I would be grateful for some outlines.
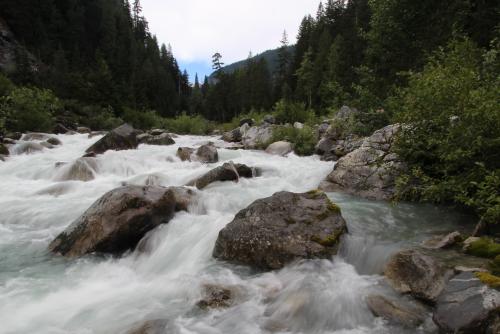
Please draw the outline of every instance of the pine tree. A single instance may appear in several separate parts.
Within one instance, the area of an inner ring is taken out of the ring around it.
[[[222,59],[222,55],[218,52],[216,52],[212,57],[212,67],[214,71],[219,72],[222,68],[224,65],[225,64],[221,61]]]
[[[300,68],[297,70],[296,75],[298,79],[298,89],[306,95],[309,108],[312,108],[312,99],[314,80],[314,73],[313,52],[311,47],[304,56]]]

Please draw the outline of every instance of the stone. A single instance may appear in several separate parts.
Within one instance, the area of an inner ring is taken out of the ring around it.
[[[391,257],[385,268],[384,273],[391,286],[398,292],[411,295],[416,298],[431,304],[435,302],[437,298],[443,289],[452,272],[446,269],[443,265],[432,258],[417,251],[413,250],[406,250],[398,253]]]
[[[257,200],[237,214],[231,223],[220,231],[213,252],[213,256],[218,259],[252,266],[257,268],[268,269],[279,269],[289,263],[299,259],[322,258],[329,258],[337,253],[341,237],[347,230],[346,224],[340,213],[340,209],[329,200],[325,193],[315,191],[301,194],[287,192],[279,192],[270,197]]]
[[[464,272],[452,278],[447,284],[437,300],[436,307],[433,317],[434,321],[443,332],[448,333],[461,333],[466,334],[485,333],[489,330],[494,330],[494,322],[498,321],[498,317],[500,313],[500,292],[482,283],[475,273],[468,272]]]
[[[211,284],[207,284],[203,286],[203,298],[195,304],[200,308],[204,310],[210,309],[214,309],[227,308],[231,306],[234,296],[234,292],[229,288],[218,285]]]
[[[248,118],[244,118],[246,119],[241,119],[239,123],[240,127],[244,125],[244,124],[248,124],[249,126],[253,126],[255,122],[255,120]]]
[[[56,134],[65,134],[70,131],[67,127],[60,123],[57,123],[54,128],[53,132]]]
[[[193,154],[195,150],[193,148],[185,147],[179,147],[175,155],[181,159],[181,161],[191,161],[191,157]]]
[[[13,133],[8,133],[4,136],[10,138],[14,140],[20,140],[22,138],[23,134],[20,132],[11,132]]]
[[[129,334],[165,334],[171,332],[167,332],[169,325],[168,320],[164,319],[153,319],[155,320],[150,320],[142,322],[131,327],[133,328],[125,333]]]
[[[338,191],[371,199],[380,200],[389,200],[393,198],[395,194],[396,184],[396,179],[406,167],[402,161],[400,161],[395,153],[390,151],[395,135],[400,130],[400,125],[397,124],[386,127],[377,131],[371,136],[364,140],[360,148],[356,149],[338,160],[334,167],[333,171],[328,175],[326,182],[322,184],[322,189],[329,191]]]
[[[44,141],[52,137],[50,134],[33,132],[31,133],[27,133],[22,136],[21,140],[26,141]]]
[[[148,132],[148,133],[152,135],[153,136],[159,136],[165,133],[169,134],[168,133],[168,131],[164,129],[153,129]]]
[[[461,241],[462,239],[462,235],[457,231],[456,231],[444,236],[437,236],[423,242],[423,246],[430,249],[442,249],[449,248],[455,245]]]
[[[108,133],[85,151],[87,153],[92,152],[96,154],[101,154],[109,150],[123,150],[136,149],[138,145],[137,138],[136,139],[137,134],[135,129],[127,124],[125,124],[117,128],[116,128]]]
[[[84,134],[90,134],[92,132],[90,128],[86,127],[77,127],[76,130],[77,133]]]
[[[242,138],[240,128],[236,128],[231,131],[223,133],[222,137],[222,141],[223,140],[227,142],[240,142]]]
[[[66,181],[73,180],[82,181],[86,182],[94,179],[98,169],[97,161],[95,158],[87,157],[82,157],[77,159],[72,163],[63,165],[60,173],[56,178],[57,181]]]
[[[251,168],[243,164],[235,164],[231,161],[232,162],[225,163],[221,166],[215,168],[198,178],[189,182],[186,186],[194,186],[198,188],[198,189],[202,189],[206,187],[210,184],[217,181],[238,181],[240,177],[251,178],[259,174],[258,170],[254,168]]]
[[[217,149],[213,143],[209,143],[199,147],[195,152],[196,160],[201,162],[204,163],[215,163],[219,161]]]
[[[396,301],[391,300],[379,295],[371,295],[366,298],[367,305],[370,310],[375,316],[380,317],[394,324],[401,325],[408,328],[415,328],[421,325],[425,320],[425,308],[420,308],[410,307],[401,304]]]
[[[17,143],[17,141],[13,139],[6,137],[4,137],[2,141],[3,143],[4,144],[13,145]]]
[[[285,156],[292,152],[293,150],[292,144],[286,141],[279,141],[271,144],[267,147],[266,152],[266,153],[275,155],[284,156]]]
[[[263,125],[261,126],[255,126],[250,128],[244,134],[242,138],[242,142],[246,150],[247,149],[256,149],[261,148],[266,145],[271,141],[273,133],[273,127],[269,125]]]
[[[167,224],[178,210],[186,210],[193,197],[193,192],[187,188],[172,187],[168,188],[157,186],[125,186],[110,191],[95,202],[76,220],[50,243],[49,250],[54,253],[69,257],[76,257],[92,253],[101,253],[118,255],[134,248],[147,232],[162,224]]]
[[[295,122],[293,125],[294,128],[298,129],[302,129],[304,128],[304,124],[299,122]]]
[[[58,138],[52,137],[48,139],[47,138],[46,142],[54,146],[58,146],[63,144],[62,143]]]
[[[137,139],[140,144],[157,145],[162,146],[166,146],[175,144],[175,142],[172,138],[168,133],[162,133],[158,135],[154,135],[145,133],[147,134],[141,134],[137,136]]]
[[[263,119],[264,124],[265,123],[272,124],[276,124],[276,118],[272,115],[265,115]]]
[[[6,156],[8,156],[10,154],[9,150],[6,145],[0,144],[0,154]]]
[[[87,135],[89,139],[94,137],[96,136],[105,135],[109,132],[105,131],[93,131]]]
[[[24,154],[29,154],[41,151],[45,148],[41,144],[34,142],[21,142],[15,145],[14,145],[12,149],[12,153],[17,155]]]

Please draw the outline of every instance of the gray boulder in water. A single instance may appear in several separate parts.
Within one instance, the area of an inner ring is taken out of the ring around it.
[[[72,180],[85,181],[89,181],[94,179],[97,172],[98,167],[96,159],[91,157],[82,157],[69,164],[61,165],[61,170],[59,175],[55,178],[59,181],[67,181]]]
[[[169,134],[164,132],[165,133],[155,134],[155,135],[147,133],[146,134],[142,134],[137,136],[138,142],[141,144],[155,145],[162,146],[166,146],[175,144],[175,142]]]
[[[215,168],[198,178],[189,182],[187,185],[190,186],[194,186],[201,190],[210,184],[217,181],[238,181],[240,177],[251,178],[259,174],[259,170],[254,168],[249,167],[243,164],[234,164],[233,162],[230,162],[222,164],[224,165]]]
[[[69,257],[76,257],[95,252],[99,253],[120,254],[135,247],[147,232],[162,224],[169,223],[176,211],[186,210],[192,199],[193,192],[187,188],[177,187],[168,188],[157,186],[125,186],[113,190],[105,194],[99,199],[63,232],[53,240],[49,246],[49,250],[54,253]]]
[[[322,189],[329,191],[339,191],[367,198],[381,200],[387,200],[393,198],[395,191],[395,185],[397,176],[405,169],[404,163],[402,163],[397,154],[391,151],[393,142],[396,134],[400,128],[400,124],[395,124],[386,127],[377,131],[371,136],[364,140],[360,148],[356,149],[339,160],[332,171],[328,176],[326,182],[322,182]]]
[[[19,155],[22,154],[29,154],[37,152],[44,150],[44,146],[38,143],[34,142],[26,142],[22,141],[24,142],[20,142],[13,146],[12,150],[14,155],[15,154]]]
[[[213,143],[210,143],[203,145],[198,148],[195,153],[196,157],[196,161],[197,160],[204,163],[214,163],[218,162],[218,158],[219,160],[217,149]]]
[[[406,250],[396,254],[390,259],[385,268],[384,273],[390,284],[397,292],[409,294],[416,298],[431,304],[435,302],[437,298],[442,291],[447,281],[452,276],[452,271],[448,270],[441,264],[432,258],[417,251],[413,250]]]
[[[433,316],[434,321],[444,333],[460,333],[471,334],[480,333],[495,334],[500,333],[500,292],[487,286],[477,277],[475,273],[465,272],[454,277],[449,281],[437,300],[436,309]]]
[[[293,147],[291,143],[286,141],[279,141],[271,144],[265,149],[266,153],[274,155],[285,156],[292,152],[293,151]]]
[[[255,149],[262,148],[263,145],[267,145],[271,141],[273,134],[273,126],[266,123],[262,124],[264,125],[251,127],[242,135],[242,142],[246,150],[247,149]]]
[[[425,309],[422,307],[411,307],[389,299],[379,295],[371,295],[366,298],[367,305],[370,310],[375,316],[380,317],[392,323],[400,325],[409,328],[414,328],[420,326],[425,320]]]
[[[107,133],[104,137],[99,140],[94,144],[88,148],[85,152],[88,153],[102,154],[108,150],[124,150],[133,149],[137,148],[138,144],[137,137],[137,132],[134,128],[127,124],[123,124],[123,125]]]
[[[300,194],[288,192],[279,192],[270,197],[257,200],[237,214],[232,222],[220,231],[213,253],[213,257],[265,269],[278,269],[295,260],[314,258],[328,258],[337,253],[341,236],[347,231],[346,223],[343,218],[338,207],[332,203],[323,192],[314,191]]]

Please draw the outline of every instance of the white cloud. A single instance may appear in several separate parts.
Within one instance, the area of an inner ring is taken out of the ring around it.
[[[278,46],[283,30],[287,30],[290,42],[295,42],[296,35],[301,21],[304,15],[315,13],[320,0],[182,0],[142,0],[143,13],[149,22],[151,32],[157,35],[159,42],[172,45],[175,56],[183,62],[209,62],[213,53],[217,51],[221,53],[226,64],[246,58],[250,50],[255,54]]]

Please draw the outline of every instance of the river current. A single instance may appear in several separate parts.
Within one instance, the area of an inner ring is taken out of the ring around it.
[[[59,135],[62,146],[32,154],[12,156],[5,162],[0,162],[0,327],[0,333],[79,333],[122,333],[147,320],[166,319],[169,333],[245,334],[256,333],[334,333],[342,334],[381,333],[434,333],[436,329],[430,320],[415,331],[391,325],[372,315],[364,299],[371,294],[381,294],[399,299],[384,282],[381,272],[388,257],[398,250],[418,243],[434,234],[451,230],[466,219],[449,211],[428,205],[397,204],[370,201],[335,193],[328,194],[341,208],[349,229],[338,256],[328,260],[310,260],[292,264],[279,271],[262,272],[212,259],[212,251],[219,231],[232,220],[235,214],[257,199],[269,196],[278,191],[305,192],[316,188],[333,168],[333,162],[323,162],[317,157],[277,157],[258,151],[219,149],[219,164],[207,165],[196,162],[181,162],[175,155],[178,146],[196,147],[210,140],[221,146],[227,145],[213,137],[179,136],[173,146],[156,146],[142,145],[136,150],[107,152],[97,157],[97,176],[91,181],[61,181],[66,167],[56,167],[56,162],[71,162],[81,156],[85,149],[101,137],[88,138],[84,135]],[[130,252],[119,258],[90,256],[78,259],[67,259],[47,253],[48,244],[99,197],[122,184],[153,184],[165,186],[182,185],[228,160],[263,169],[262,176],[233,182],[215,183],[201,191],[198,203],[187,212],[179,212],[170,223],[150,232],[147,243],[148,253]],[[233,307],[207,311],[199,310],[195,305],[202,295],[204,284],[217,284],[234,287],[238,291]]]

